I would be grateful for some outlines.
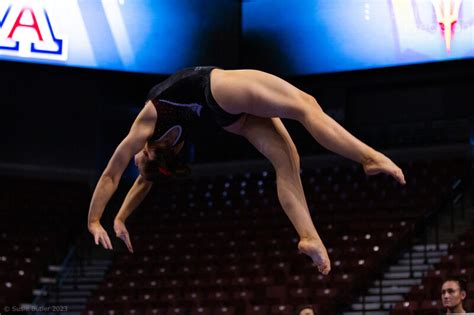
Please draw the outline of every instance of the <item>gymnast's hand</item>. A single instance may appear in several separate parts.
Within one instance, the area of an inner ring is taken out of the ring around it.
[[[100,244],[99,243],[106,249],[108,249],[112,250],[113,248],[110,240],[105,230],[102,226],[99,221],[94,222],[90,223],[88,227],[90,232],[93,234],[96,246]]]
[[[116,234],[116,236],[122,240],[124,242],[128,249],[130,253],[133,253],[133,247],[132,247],[129,234],[124,222],[124,221],[121,220],[116,218],[114,221],[114,230]]]

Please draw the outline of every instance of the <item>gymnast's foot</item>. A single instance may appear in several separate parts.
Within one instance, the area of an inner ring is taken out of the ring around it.
[[[330,261],[328,256],[327,251],[320,239],[301,239],[298,245],[298,248],[300,252],[310,256],[314,264],[322,274],[326,275],[330,272],[331,268]]]
[[[402,170],[388,158],[380,152],[375,152],[372,156],[362,163],[364,170],[367,175],[375,175],[380,173],[384,173],[390,175],[396,179],[400,184],[406,184],[406,182]]]

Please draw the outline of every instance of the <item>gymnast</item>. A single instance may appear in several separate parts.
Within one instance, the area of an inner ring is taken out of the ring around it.
[[[296,147],[280,118],[294,119],[301,123],[317,142],[329,150],[361,164],[367,176],[386,172],[401,184],[406,184],[402,170],[387,157],[357,139],[324,112],[315,98],[276,76],[256,70],[225,70],[214,67],[193,67],[179,71],[150,90],[147,101],[134,122],[128,134],[116,149],[97,183],[91,202],[88,217],[88,228],[97,246],[101,244],[105,249],[112,250],[112,244],[100,221],[106,205],[117,188],[121,177],[132,157],[140,173],[127,195],[114,220],[114,230],[117,237],[123,240],[129,251],[133,252],[129,234],[125,225],[126,218],[136,209],[150,190],[154,181],[164,176],[172,177],[181,173],[184,169],[174,159],[183,146],[192,123],[209,117],[225,130],[244,137],[273,164],[276,174],[277,193],[280,204],[299,235],[298,250],[310,257],[321,273],[328,274],[331,268],[327,251],[312,221],[305,198],[300,177],[300,160]]]

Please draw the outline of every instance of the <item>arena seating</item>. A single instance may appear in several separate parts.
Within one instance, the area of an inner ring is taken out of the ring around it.
[[[441,301],[441,288],[443,280],[448,276],[462,277],[469,283],[468,287],[467,298],[464,305],[468,311],[474,310],[474,287],[472,284],[474,281],[474,245],[471,241],[474,237],[474,229],[470,229],[463,234],[457,241],[451,244],[448,255],[444,256],[441,261],[436,265],[434,270],[431,270],[426,273],[421,284],[412,287],[406,298],[406,302],[396,304],[390,315],[415,314],[424,314],[429,315],[434,314],[438,314],[442,308]]]
[[[17,179],[4,177],[0,179],[3,188],[0,193],[0,307],[6,306],[11,307],[17,306],[21,303],[30,303],[33,299],[32,290],[37,287],[40,279],[48,264],[56,264],[62,260],[70,244],[71,238],[82,227],[77,224],[77,219],[87,208],[87,202],[89,191],[87,185],[70,183],[56,182],[49,180]]]
[[[157,186],[128,224],[135,253],[119,252],[111,269],[102,285],[89,301],[85,314],[293,314],[295,305],[311,303],[325,314],[334,314],[348,303],[399,250],[412,234],[415,226],[428,213],[438,208],[449,194],[452,183],[464,175],[464,161],[460,160],[409,162],[402,164],[408,184],[402,187],[388,176],[367,177],[358,166],[306,169],[301,173],[311,214],[329,253],[332,263],[332,270],[329,276],[320,275],[309,259],[297,252],[298,237],[279,205],[276,195],[274,174],[266,172],[198,179]]]

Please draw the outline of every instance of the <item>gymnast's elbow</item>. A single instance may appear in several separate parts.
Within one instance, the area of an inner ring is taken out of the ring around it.
[[[99,184],[103,185],[103,186],[116,188],[117,187],[119,183],[121,178],[120,174],[116,174],[107,170],[105,170],[102,174],[99,181]]]

